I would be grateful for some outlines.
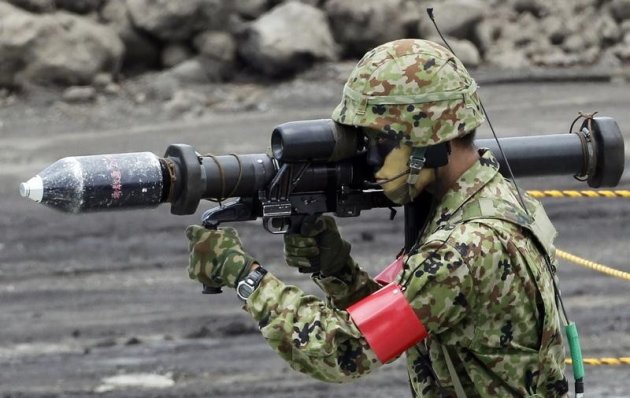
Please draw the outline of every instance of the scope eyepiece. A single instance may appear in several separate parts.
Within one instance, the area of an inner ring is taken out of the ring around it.
[[[360,134],[357,128],[338,124],[329,119],[321,119],[317,120],[311,120],[287,122],[278,126],[273,130],[271,138],[271,147],[274,158],[282,162],[291,163],[308,161],[321,162],[332,162],[352,157],[356,155],[360,149]]]

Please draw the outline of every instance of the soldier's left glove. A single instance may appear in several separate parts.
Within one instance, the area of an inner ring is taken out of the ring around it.
[[[323,215],[318,217],[308,217],[303,223],[299,234],[284,234],[284,253],[287,264],[293,267],[299,268],[301,272],[318,272],[323,276],[329,276],[338,274],[348,262],[351,245],[341,237],[333,217]]]
[[[189,278],[213,287],[227,286],[234,288],[250,271],[252,264],[256,262],[254,258],[244,252],[237,231],[233,228],[222,228],[215,230],[210,230],[198,225],[191,225],[186,230],[186,236],[189,241],[189,249],[190,255],[188,269]]]

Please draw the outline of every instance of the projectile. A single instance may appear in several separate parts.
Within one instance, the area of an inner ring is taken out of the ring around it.
[[[275,175],[276,169],[271,158],[265,154],[224,155],[212,157],[199,155],[190,145],[174,144],[168,147],[164,157],[146,152],[67,157],[57,161],[26,182],[20,184],[19,190],[21,195],[54,209],[69,213],[77,213],[129,209],[153,208],[162,203],[170,202],[172,214],[194,214],[201,199],[224,198],[231,196],[251,195],[264,187]]]
[[[50,207],[70,213],[80,213],[108,209],[133,208],[148,208],[158,206],[165,198],[165,187],[169,186],[165,178],[168,174],[163,163],[157,156],[149,152],[112,154],[88,156],[67,157],[57,161],[26,182],[19,185],[21,197],[26,197]]]

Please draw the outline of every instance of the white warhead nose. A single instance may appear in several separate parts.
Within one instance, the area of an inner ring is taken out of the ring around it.
[[[37,175],[26,182],[21,183],[19,188],[21,196],[29,198],[37,202],[41,202],[43,195],[43,183],[42,178],[38,175]]]

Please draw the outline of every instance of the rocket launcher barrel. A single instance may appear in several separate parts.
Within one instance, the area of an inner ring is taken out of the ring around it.
[[[505,154],[516,177],[542,176],[553,175],[574,175],[586,180],[589,186],[595,188],[617,186],[623,173],[625,160],[624,141],[620,130],[615,120],[608,117],[593,117],[592,131],[588,129],[585,121],[579,131],[573,134],[563,134],[517,137],[499,139]],[[506,176],[506,164],[498,149],[496,141],[492,139],[476,140],[477,146],[489,148],[501,163],[501,172]]]
[[[163,203],[171,203],[171,214],[194,214],[201,199],[224,199],[232,197],[242,197],[260,200],[261,192],[284,188],[277,182],[289,166],[299,171],[290,178],[290,192],[276,192],[275,196],[283,200],[290,193],[326,192],[326,202],[340,192],[360,192],[364,187],[364,182],[371,179],[371,170],[365,161],[362,137],[358,129],[338,125],[327,119],[284,123],[274,130],[271,142],[273,157],[263,153],[238,155],[200,156],[190,145],[178,144],[169,146],[163,158],[148,152],[69,157],[57,161],[20,186],[20,194],[45,205],[68,213],[80,213],[109,210],[151,208]],[[515,176],[540,176],[559,175],[578,176],[586,180],[591,187],[610,187],[618,185],[624,166],[624,142],[617,123],[611,118],[595,117],[590,131],[585,123],[577,133],[504,138],[499,140]],[[490,148],[501,164],[500,171],[506,176],[505,162],[494,140],[479,139],[476,146]],[[299,201],[312,207],[317,201],[303,194]],[[392,204],[383,200],[375,207],[386,207]],[[284,211],[281,205],[267,209]],[[354,211],[337,215],[358,215]]]

